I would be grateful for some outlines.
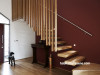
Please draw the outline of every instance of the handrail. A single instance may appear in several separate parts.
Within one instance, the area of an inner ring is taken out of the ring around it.
[[[56,15],[61,18],[72,25],[79,29],[85,33],[92,37],[93,35],[89,32],[79,26],[72,22],[62,16],[58,14]],[[48,10],[52,12],[49,8]],[[53,12],[54,14],[56,13],[54,12]],[[46,7],[45,6],[45,8],[46,8]]]
[[[71,24],[82,31],[90,36],[94,36],[93,35],[84,29],[73,23],[65,18],[58,14],[57,14],[59,17]]]

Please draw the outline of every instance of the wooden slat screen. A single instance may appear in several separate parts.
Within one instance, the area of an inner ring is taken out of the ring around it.
[[[35,31],[37,36],[41,36],[41,40],[45,40],[46,41],[46,45],[49,46],[51,46],[51,51],[57,51],[57,0],[12,0],[12,20],[14,21],[20,19],[24,19],[24,21],[26,21],[28,23],[29,27],[33,29],[33,31]]]

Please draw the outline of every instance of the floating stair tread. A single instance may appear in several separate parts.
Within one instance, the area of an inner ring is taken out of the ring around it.
[[[82,65],[74,69],[73,68],[73,72],[75,70],[100,70],[100,64],[92,63],[91,63],[87,65]]]
[[[77,56],[75,57],[74,57],[70,59],[65,61],[65,64],[73,66],[75,66],[79,63],[83,61],[85,58],[84,56]]]
[[[57,41],[57,44],[65,44],[67,42],[63,41]]]
[[[77,54],[77,51],[73,50],[69,50],[71,51],[67,51],[62,53],[58,53],[58,57],[61,57],[66,58],[71,56]]]
[[[67,42],[63,41],[57,41],[58,46],[60,44],[65,44]],[[52,42],[51,41],[51,43],[52,43]],[[54,43],[55,45],[55,42]]]
[[[72,48],[72,46],[61,46],[57,47],[57,49],[58,51],[68,49]]]

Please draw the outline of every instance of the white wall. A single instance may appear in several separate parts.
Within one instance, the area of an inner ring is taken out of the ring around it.
[[[11,0],[0,0],[0,12],[6,16],[10,19],[10,51],[12,51],[16,54],[15,55],[16,60],[25,58],[33,56],[32,55],[32,51],[31,44],[34,43],[35,43],[35,34],[32,29],[31,30],[27,24],[25,24],[27,23],[21,20],[17,20],[19,21],[12,22],[12,11],[11,4]]]

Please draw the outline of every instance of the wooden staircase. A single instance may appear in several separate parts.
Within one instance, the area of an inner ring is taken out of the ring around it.
[[[78,56],[78,52],[77,51],[72,49],[74,47],[70,45],[68,45],[67,46],[65,41],[62,42],[60,38],[60,41],[57,41],[58,46],[57,47],[57,51],[60,52],[56,55],[61,58],[65,58],[64,64],[65,63],[67,65],[73,66],[77,66],[77,65],[85,60],[85,57],[83,56]],[[69,59],[68,60],[68,58],[69,58]]]
[[[60,52],[57,55],[58,57],[63,58],[67,58],[71,57],[70,59],[66,59],[64,62],[68,65],[74,66],[77,65],[76,63],[75,65],[70,63],[71,62],[79,63],[83,61],[86,58],[82,56],[78,56],[74,57],[74,55],[76,55],[79,53],[75,50],[72,49],[74,48],[70,45],[68,45],[67,46],[66,41],[62,41],[61,38],[62,37],[57,37],[57,0],[12,0],[12,20],[15,21],[19,19],[22,19],[27,22],[30,28],[34,30],[33,31],[37,32],[36,33],[36,36],[40,36],[42,41],[46,41],[46,45],[49,46],[51,46],[51,51],[54,52]]]
[[[12,21],[15,21],[19,19],[22,19],[27,22],[27,23],[31,29],[36,32],[36,36],[40,36],[42,41],[46,41],[46,46],[51,46],[51,52],[55,52],[57,53],[57,57],[59,58],[66,59],[63,62],[67,65],[73,66],[77,66],[79,62],[80,63],[82,62],[86,59],[85,58],[84,56],[79,56],[77,50],[73,50],[73,46],[71,45],[66,44],[66,41],[63,41],[62,38],[57,36],[57,0],[12,0]]]

